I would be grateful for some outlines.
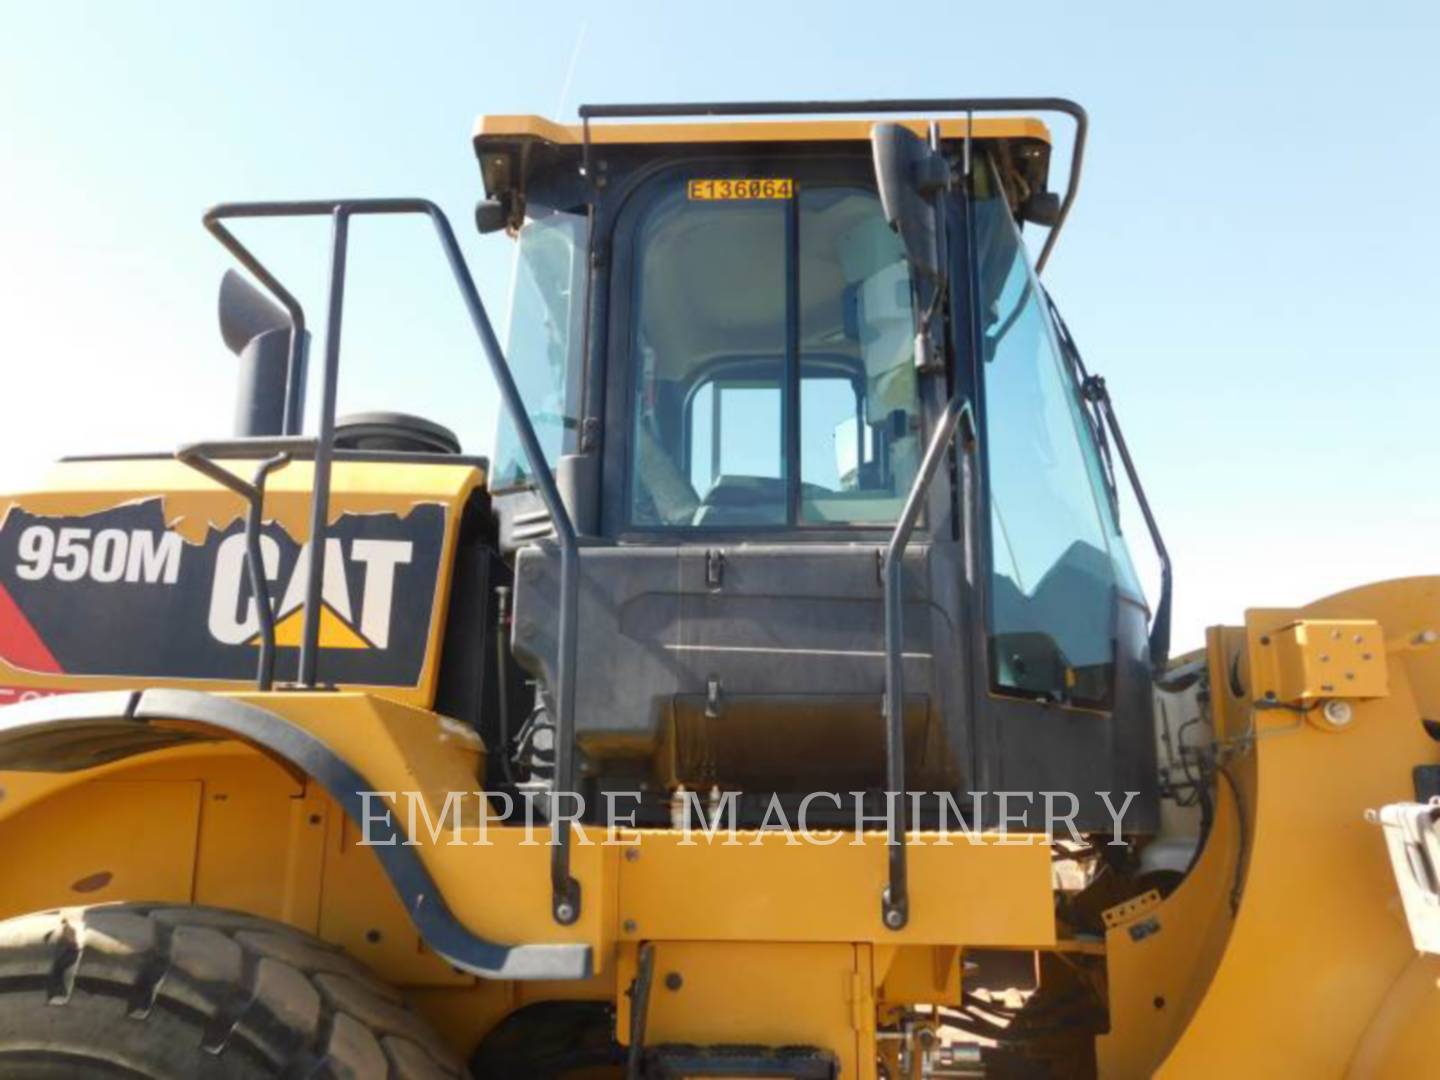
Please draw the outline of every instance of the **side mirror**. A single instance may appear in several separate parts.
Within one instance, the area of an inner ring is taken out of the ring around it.
[[[872,129],[871,138],[874,168],[882,210],[889,225],[899,234],[912,267],[926,278],[940,278],[939,225],[935,195],[949,184],[949,167],[941,155],[907,127],[894,123],[877,123]]]
[[[493,199],[487,199],[478,201],[475,208],[475,223],[477,231],[483,235],[493,233],[505,228],[509,222],[509,214],[507,206],[499,200]]]
[[[1038,191],[1031,194],[1020,207],[1020,216],[1025,221],[1045,227],[1053,228],[1060,219],[1061,201],[1056,193],[1048,191]]]

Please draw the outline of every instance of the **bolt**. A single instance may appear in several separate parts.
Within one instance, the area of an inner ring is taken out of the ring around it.
[[[561,924],[567,924],[571,922],[575,919],[576,915],[575,909],[571,903],[562,901],[555,908],[555,917]]]
[[[634,919],[625,919],[622,924],[622,931],[627,934],[632,934],[636,933],[638,929],[638,925]]]
[[[902,912],[896,908],[890,908],[884,914],[884,922],[887,927],[891,929],[900,929],[904,924],[904,917]]]
[[[1269,646],[1271,638],[1267,635],[1262,635],[1259,639],[1259,643],[1263,646]]]
[[[1319,658],[1320,662],[1324,663],[1328,663],[1330,660],[1330,656],[1327,654],[1322,654]]]
[[[672,971],[666,974],[664,981],[665,988],[672,991],[678,991],[683,985],[683,978],[679,972]]]
[[[628,847],[625,852],[625,856],[626,861],[633,862],[638,860],[641,855],[637,847]]]
[[[1339,728],[1349,725],[1353,719],[1353,709],[1349,702],[1333,699],[1326,702],[1323,708],[1323,716],[1331,726]]]
[[[383,936],[380,930],[376,929],[370,929],[365,934],[365,940],[371,944],[377,944],[381,941]]]
[[[1166,1005],[1166,999],[1161,995],[1156,995],[1153,999],[1153,1005],[1156,1010],[1163,1010]]]
[[[310,825],[317,826],[323,821],[319,814],[311,814],[308,819]]]

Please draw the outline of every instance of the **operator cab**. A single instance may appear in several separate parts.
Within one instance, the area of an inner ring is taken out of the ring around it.
[[[582,789],[649,787],[658,802],[677,787],[735,790],[754,805],[811,792],[885,789],[885,553],[912,493],[921,501],[899,563],[905,786],[913,792],[1075,791],[1081,829],[1111,827],[1100,792],[1133,792],[1124,826],[1146,832],[1156,823],[1147,607],[1120,533],[1115,487],[1098,411],[1083,392],[1080,368],[1020,240],[1026,218],[1054,222],[1048,129],[1032,119],[959,118],[930,126],[906,123],[897,137],[949,179],[914,196],[932,215],[933,259],[916,258],[914,235],[876,175],[883,149],[869,121],[556,125],[533,117],[482,117],[474,141],[489,198],[477,220],[510,231],[518,242],[507,360],[580,541],[575,726]],[[515,562],[513,655],[542,688],[537,710],[543,724],[558,673],[561,557],[514,425],[502,419],[489,480],[503,547]],[[935,474],[917,488],[927,447],[953,401],[965,401],[974,444],[944,444]]]

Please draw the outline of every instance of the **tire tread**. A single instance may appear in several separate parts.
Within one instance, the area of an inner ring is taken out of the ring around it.
[[[334,1080],[453,1080],[466,1074],[458,1059],[421,1017],[409,1009],[396,991],[339,948],[289,926],[245,914],[204,907],[129,903],[53,909],[0,922],[0,1013],[7,995],[42,993],[49,1004],[81,1011],[97,998],[117,1000],[113,1008],[93,1009],[96,1026],[114,1023],[114,1008],[121,1008],[131,1022],[146,1023],[158,1010],[194,1029],[196,1050],[213,1062],[249,1062],[251,1074]]]

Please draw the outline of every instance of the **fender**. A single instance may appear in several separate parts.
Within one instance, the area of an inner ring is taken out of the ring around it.
[[[356,825],[363,824],[362,792],[375,790],[363,776],[323,741],[269,709],[196,691],[154,689],[150,690],[69,694],[29,701],[0,709],[0,769],[49,773],[76,772],[142,754],[194,742],[237,740],[257,746],[294,770],[315,779]],[[589,944],[499,944],[475,935],[455,917],[413,846],[405,845],[405,834],[392,813],[383,827],[371,816],[367,826],[378,839],[372,848],[392,886],[428,947],[450,964],[478,977],[507,980],[566,980],[587,978],[594,968]],[[161,726],[165,722],[191,725],[184,728]]]

